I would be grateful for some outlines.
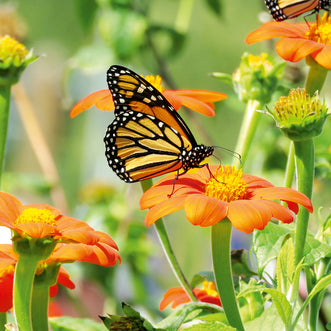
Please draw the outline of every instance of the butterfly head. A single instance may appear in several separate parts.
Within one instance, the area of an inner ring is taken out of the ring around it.
[[[183,151],[181,155],[183,167],[183,169],[185,172],[192,168],[196,168],[200,167],[200,163],[205,159],[213,154],[214,150],[214,146],[195,145],[190,151]]]

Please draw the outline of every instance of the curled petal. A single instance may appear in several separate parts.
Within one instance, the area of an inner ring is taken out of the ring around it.
[[[43,238],[49,236],[56,236],[60,235],[60,233],[55,226],[49,224],[41,223],[34,223],[30,222],[28,223],[16,224],[15,229],[18,233],[22,234],[26,234],[31,237],[36,238]]]
[[[251,44],[257,42],[274,38],[283,37],[295,38],[299,37],[303,37],[308,30],[308,25],[305,23],[294,23],[296,24],[285,22],[277,22],[271,21],[261,25],[259,28],[253,31],[246,37],[245,41],[247,44]]]
[[[206,226],[210,226],[215,224],[220,221],[226,216],[227,212],[227,203],[224,202],[217,199],[202,195],[196,195],[198,194],[188,196],[185,201],[185,210],[187,219],[194,225]]]
[[[319,52],[316,54],[312,54],[312,55],[316,62],[320,64],[322,66],[330,70],[331,70],[331,63],[330,59],[331,49],[331,45],[325,45],[323,49]]]
[[[108,110],[106,111],[114,110],[115,106],[114,105],[112,96],[109,90],[110,89],[104,89],[92,93],[87,96],[78,102],[72,109],[70,113],[70,117],[72,118],[94,105],[99,109],[103,111]]]
[[[252,194],[251,199],[255,199],[254,200],[258,199],[277,200],[289,201],[293,203],[300,204],[305,207],[308,211],[312,213],[313,211],[313,207],[311,202],[310,199],[303,194],[299,192],[289,188],[281,187],[274,187],[272,188],[266,188],[258,189]]]
[[[317,43],[307,39],[287,38],[283,38],[277,42],[276,47],[277,52],[284,60],[292,62],[297,62],[301,60],[310,54],[320,50],[325,46]]]
[[[189,297],[185,291],[182,287],[177,287],[169,289],[165,294],[160,304],[160,309],[161,311],[165,309],[169,304],[171,304],[171,308],[175,308],[180,305],[191,301]]]
[[[9,227],[14,224],[17,218],[20,214],[23,207],[23,206],[19,200],[12,195],[4,192],[0,192],[0,225],[3,225]]]

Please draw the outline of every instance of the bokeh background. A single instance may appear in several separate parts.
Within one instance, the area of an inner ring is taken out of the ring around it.
[[[145,212],[139,210],[140,184],[123,184],[108,167],[104,153],[103,138],[107,127],[113,119],[113,112],[102,112],[93,107],[71,120],[69,113],[74,104],[90,93],[107,87],[106,72],[111,64],[125,65],[140,74],[161,74],[165,87],[214,90],[228,94],[229,98],[216,104],[216,117],[210,118],[185,110],[181,112],[199,143],[221,146],[234,151],[245,107],[234,92],[232,87],[212,77],[210,72],[234,73],[244,52],[256,54],[267,52],[274,54],[274,40],[247,46],[244,41],[247,34],[263,22],[271,19],[262,0],[239,1],[197,0],[84,0],[30,1],[18,0],[14,1],[0,1],[0,34],[10,33],[41,57],[22,74],[21,86],[27,97],[19,108],[18,103],[19,95],[15,92],[11,107],[3,189],[17,196],[26,203],[40,202],[53,204],[64,212],[88,222],[95,228],[108,232],[119,246],[123,264],[110,268],[76,263],[67,267],[77,287],[74,291],[61,290],[57,297],[64,314],[97,318],[99,313],[118,313],[121,300],[131,304],[157,321],[162,315],[157,308],[165,290],[178,285],[166,261],[153,228],[146,228],[143,221]],[[276,185],[282,185],[289,142],[275,126],[271,117],[264,115],[245,166],[245,172],[264,177]],[[165,220],[174,249],[188,279],[198,272],[211,270],[210,237],[209,229],[194,227],[186,221],[182,212],[177,212]],[[322,207],[322,218],[330,213],[331,154],[330,120],[328,120],[323,135],[316,139],[317,163],[313,206]],[[306,68],[304,61],[287,65],[285,75],[287,87],[303,86]],[[250,248],[250,237],[234,231],[233,248]],[[218,149],[216,155],[224,164],[231,163],[232,154]],[[330,76],[322,94],[330,106]],[[319,219],[316,211],[310,224],[313,232]],[[43,137],[39,135],[34,123],[36,119]],[[219,163],[217,159],[211,158],[211,163]],[[27,127],[32,133],[29,138]]]

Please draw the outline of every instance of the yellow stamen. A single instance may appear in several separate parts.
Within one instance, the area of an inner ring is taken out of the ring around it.
[[[145,77],[145,81],[146,80],[152,85],[161,93],[165,90],[162,85],[162,79],[158,74],[156,77],[152,75],[148,75]]]
[[[24,45],[18,42],[14,39],[8,36],[5,36],[0,38],[0,58],[1,62],[5,62],[8,58],[15,58],[16,61],[19,62],[23,61],[28,53]]]
[[[218,295],[217,291],[216,290],[214,282],[210,281],[210,282],[207,281],[203,281],[203,289],[207,294],[208,295],[215,297],[219,296]]]
[[[16,221],[16,224],[33,223],[44,223],[52,225],[56,225],[56,221],[54,216],[50,210],[46,209],[30,208],[28,208],[24,210],[23,211]]]
[[[9,274],[14,274],[15,267],[13,266],[15,265],[10,265],[1,271],[0,272],[0,279],[5,279],[3,278]]]
[[[309,30],[306,34],[306,38],[323,44],[331,44],[331,15],[329,18],[327,12],[325,12],[322,17],[321,19],[319,16],[317,22],[311,25]]]
[[[246,182],[242,178],[242,170],[236,170],[235,167],[226,166],[225,169],[221,167],[215,172],[214,177],[209,180],[206,185],[205,194],[208,196],[216,198],[223,201],[229,202],[241,199],[243,199],[246,193]]]

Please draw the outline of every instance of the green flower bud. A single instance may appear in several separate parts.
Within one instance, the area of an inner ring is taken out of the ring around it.
[[[250,100],[256,100],[263,104],[270,102],[272,96],[278,86],[278,82],[282,76],[285,63],[275,64],[273,59],[268,54],[264,53],[258,56],[246,53],[243,54],[239,68],[235,71],[232,77],[232,82],[235,90],[241,100],[246,103]]]
[[[323,127],[327,117],[327,112],[328,110],[325,104],[320,101],[317,92],[312,96],[309,95],[304,88],[299,88],[290,90],[288,97],[282,96],[275,104],[274,110],[271,114],[279,127],[288,138],[295,141],[304,140],[316,137],[322,133]]]
[[[18,42],[14,39],[8,36],[0,37],[0,85],[10,85],[15,84],[18,80],[21,73],[26,67],[30,63],[34,61],[38,57],[32,55],[32,51],[28,52],[24,45]]]

